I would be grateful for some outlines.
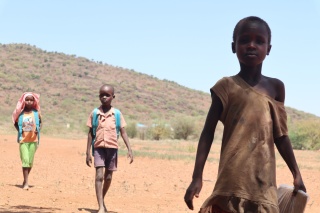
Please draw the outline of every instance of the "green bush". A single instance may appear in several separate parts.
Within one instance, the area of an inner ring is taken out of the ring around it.
[[[164,139],[171,138],[171,133],[172,133],[170,125],[167,124],[161,121],[157,121],[152,124],[151,127],[148,128],[147,133],[147,137],[153,140],[160,140]]]
[[[126,131],[129,138],[135,138],[137,135],[137,130],[136,123],[134,122],[130,122],[126,127]]]
[[[318,120],[305,120],[301,121],[301,120],[289,126],[290,132],[289,130],[289,135],[292,145],[294,149],[307,150],[319,150],[320,148],[320,131],[319,127],[320,125],[320,121]]]
[[[193,134],[195,131],[195,126],[193,118],[184,116],[180,116],[175,120],[173,124],[174,138],[177,139],[182,139],[187,140],[189,136]]]

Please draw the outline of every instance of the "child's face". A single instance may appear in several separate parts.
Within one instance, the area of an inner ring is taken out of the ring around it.
[[[99,92],[99,98],[101,102],[102,105],[105,106],[110,106],[113,99],[115,97],[113,93],[114,93],[113,89],[110,87],[105,86],[107,87],[102,87]]]
[[[28,95],[30,96],[25,97],[25,108],[28,109],[32,109],[34,104],[34,97],[32,95]]]
[[[239,30],[234,43],[232,43],[232,48],[233,52],[237,54],[238,59],[240,63],[249,66],[256,66],[261,64],[265,58],[269,53],[271,49],[271,46],[268,42],[269,36],[266,26],[260,23],[256,22],[249,22],[243,24]]]

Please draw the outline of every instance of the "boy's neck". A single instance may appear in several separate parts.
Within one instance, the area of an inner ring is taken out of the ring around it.
[[[256,66],[248,66],[242,63],[240,63],[240,72],[249,73],[260,73],[261,75],[262,67],[263,63],[255,65]]]
[[[239,76],[250,85],[253,86],[254,86],[259,83],[262,77],[261,71],[262,70],[258,68],[254,68],[252,69],[245,69],[244,71],[242,68],[238,74],[238,76]]]
[[[102,109],[104,113],[108,112],[111,108],[112,106],[111,105],[107,106],[102,105]]]

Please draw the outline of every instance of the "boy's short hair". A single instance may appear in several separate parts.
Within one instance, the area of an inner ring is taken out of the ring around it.
[[[246,23],[252,22],[256,22],[262,24],[266,27],[268,34],[269,38],[268,39],[268,44],[272,43],[271,42],[271,30],[267,22],[260,18],[255,16],[250,16],[245,18],[244,18],[239,21],[236,25],[233,32],[233,42],[235,42],[236,38],[237,35],[242,25]]]
[[[99,88],[99,92],[102,88],[107,87],[108,87],[112,89],[113,91],[113,96],[115,92],[114,86],[113,86],[109,84],[104,84]]]

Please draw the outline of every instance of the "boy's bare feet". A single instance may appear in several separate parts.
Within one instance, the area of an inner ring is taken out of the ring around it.
[[[99,209],[97,213],[107,213],[106,209]]]
[[[98,213],[107,213],[108,211],[106,207],[105,208],[105,204],[103,209],[99,209],[97,212]]]
[[[23,182],[22,187],[24,190],[28,190],[29,188],[28,183]]]

